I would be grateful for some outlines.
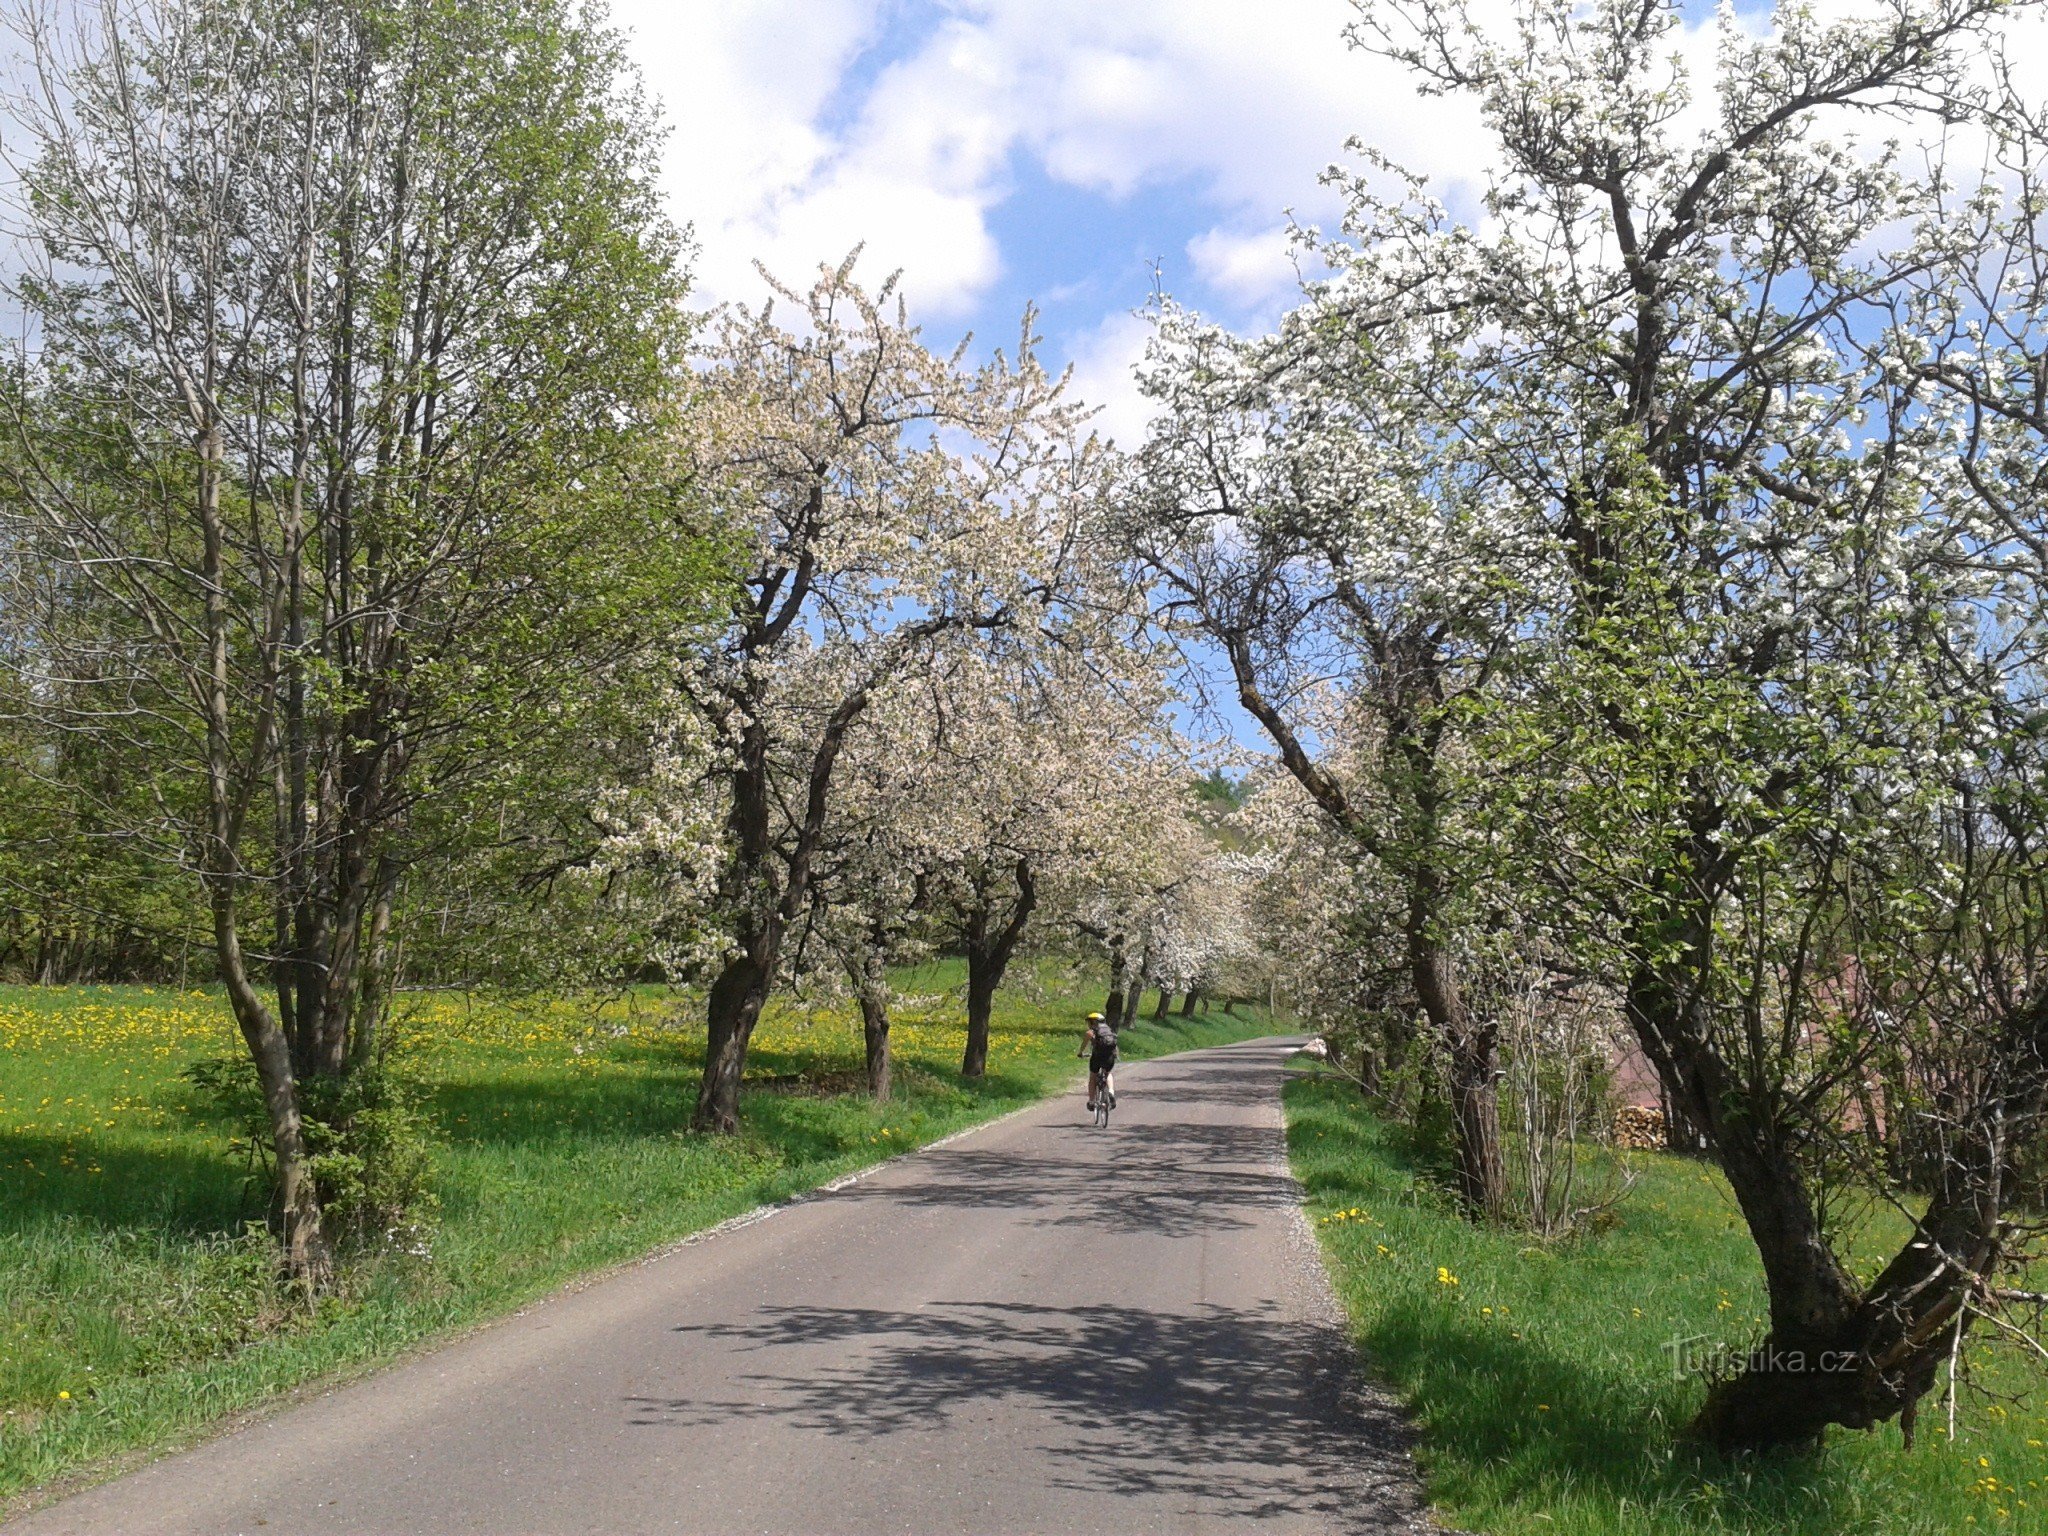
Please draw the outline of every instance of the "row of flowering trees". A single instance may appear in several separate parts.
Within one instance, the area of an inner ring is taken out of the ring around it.
[[[1465,1199],[1482,1216],[1502,1208],[1501,1023],[1499,967],[1609,997],[1667,1094],[1725,1171],[1758,1250],[1770,1323],[1745,1369],[1711,1388],[1697,1429],[1722,1445],[1804,1444],[1827,1426],[1906,1422],[1973,1329],[2022,1338],[2048,1098],[2048,500],[2048,191],[2040,177],[2048,119],[2001,42],[2021,6],[1978,0],[1891,0],[1842,15],[1785,3],[1767,21],[1721,12],[1711,66],[1691,70],[1678,5],[1523,0],[1497,29],[1461,5],[1362,3],[1352,41],[1406,64],[1426,90],[1468,98],[1487,129],[1492,167],[1482,205],[1461,218],[1369,152],[1361,174],[1331,174],[1347,208],[1339,234],[1302,233],[1315,278],[1273,335],[1246,340],[1165,305],[1148,380],[1161,414],[1125,504],[1129,544],[1170,597],[1169,616],[1212,646],[1291,792],[1315,889],[1289,888],[1327,1006],[1387,1020],[1386,1048],[1419,1033],[1445,1063]],[[1911,1235],[1873,1269],[1851,1263],[1844,1193],[1896,1206]]]
[[[1220,921],[1179,932],[1159,916],[1176,891],[1229,883],[1233,869],[1194,824],[1187,754],[1165,726],[1166,652],[1147,633],[1143,591],[1104,528],[1113,459],[1036,358],[1028,314],[1015,353],[977,364],[929,350],[887,284],[871,295],[854,281],[852,257],[802,292],[776,285],[775,302],[717,319],[681,448],[691,479],[740,542],[740,573],[721,632],[679,658],[673,715],[659,745],[663,771],[627,791],[611,810],[610,862],[654,875],[674,905],[673,968],[707,976],[708,1057],[693,1119],[701,1130],[733,1130],[748,1040],[769,994],[792,973],[839,974],[862,1011],[870,1088],[888,1092],[888,967],[918,944],[943,944],[966,957],[968,1036],[961,1071],[985,1071],[993,995],[1032,924],[1093,937],[1107,950],[1113,989],[1133,1007],[1143,982],[1188,988],[1225,942]]]

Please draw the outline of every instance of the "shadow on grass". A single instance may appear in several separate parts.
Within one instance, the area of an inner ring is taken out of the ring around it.
[[[1829,1452],[1730,1459],[1682,1440],[1685,1391],[1656,1391],[1651,1373],[1670,1369],[1666,1360],[1637,1361],[1635,1370],[1577,1357],[1556,1340],[1589,1329],[1596,1308],[1629,1299],[1589,1262],[1583,1286],[1588,1316],[1572,1319],[1518,1318],[1519,1328],[1434,1284],[1368,1279],[1373,1242],[1347,1249],[1348,1237],[1332,1245],[1331,1265],[1350,1304],[1355,1335],[1375,1374],[1394,1387],[1417,1415],[1435,1484],[1456,1502],[1543,1508],[1577,1492],[1611,1508],[1641,1508],[1647,1529],[1662,1530],[1657,1511],[1697,1510],[1703,1527],[1747,1534],[1850,1530],[1841,1479],[1826,1475]],[[1409,1205],[1407,1249],[1419,1253],[1413,1222],[1442,1231],[1444,1252],[1461,1251],[1468,1281],[1533,1262],[1527,1237],[1511,1231],[1473,1231],[1426,1187],[1432,1160],[1409,1137],[1352,1113],[1317,1116],[1313,1146],[1301,1121],[1289,1127],[1305,1189],[1314,1201],[1376,1210]],[[1627,1212],[1635,1244],[1677,1240],[1677,1226],[1649,1212]],[[1592,1260],[1599,1237],[1554,1253],[1558,1263]],[[1302,1085],[1295,1094],[1341,1095],[1329,1085]],[[1551,1341],[1529,1337],[1541,1327]]]
[[[264,1191],[248,1179],[246,1162],[174,1145],[151,1146],[6,1131],[0,1134],[0,1233],[25,1231],[51,1218],[69,1218],[112,1231],[151,1227],[198,1235],[237,1231],[245,1221],[262,1218]]]
[[[905,1052],[895,1062],[895,1091],[884,1105],[863,1092],[824,1092],[858,1074],[858,1052],[757,1048],[750,1051],[739,1111],[743,1136],[787,1165],[833,1161],[861,1151],[880,1156],[893,1149],[870,1139],[882,1124],[914,1139],[1033,1102],[1044,1094],[1070,1063],[1033,1055],[1012,1068],[996,1062],[982,1078],[960,1077],[952,1060]],[[427,1086],[426,1105],[438,1135],[452,1144],[507,1149],[670,1136],[686,1130],[693,1107],[702,1054],[659,1042],[621,1040],[602,1047],[588,1071],[547,1072],[527,1067],[438,1076]],[[1213,1019],[1144,1024],[1130,1033],[1138,1060],[1209,1042],[1218,1027]],[[1223,1072],[1188,1090],[1190,1098],[1236,1101],[1262,1098],[1266,1090]]]
[[[981,1120],[1012,1106],[1033,1102],[1043,1089],[1039,1081],[1024,1074],[993,1073],[979,1080],[934,1075],[899,1067],[895,1095],[883,1104],[861,1094],[834,1098],[756,1091],[742,1092],[740,1118],[743,1135],[769,1144],[789,1163],[825,1162],[861,1151],[883,1156],[951,1126]],[[907,1137],[900,1148],[870,1140],[880,1122]]]
[[[196,1235],[226,1234],[265,1214],[263,1176],[233,1144],[245,1128],[215,1100],[168,1076],[151,1095],[176,1128],[170,1136],[141,1131],[111,1137],[0,1131],[0,1233],[27,1230],[50,1218],[71,1218],[108,1231],[144,1227]],[[422,1109],[437,1144],[509,1152],[644,1141],[676,1135],[688,1126],[701,1065],[701,1041],[606,1041],[585,1070],[442,1059],[423,1072]],[[760,1048],[751,1053],[741,1115],[745,1139],[784,1167],[831,1162],[859,1153],[886,1154],[892,1148],[870,1140],[879,1123],[928,1132],[984,1118],[1039,1098],[1052,1078],[1037,1055],[1013,1070],[996,1064],[982,1079],[962,1079],[953,1063],[904,1054],[897,1063],[897,1095],[884,1107],[861,1094],[789,1092],[791,1082],[842,1088],[858,1047],[848,1053]],[[1209,1020],[1142,1022],[1131,1037],[1155,1055],[1199,1039]],[[1066,1031],[1006,1025],[1008,1034]],[[754,1085],[761,1079],[777,1080],[778,1092]]]
[[[1681,1440],[1682,1425],[1646,1406],[1639,1390],[1498,1326],[1474,1326],[1470,1308],[1454,1308],[1417,1298],[1389,1302],[1358,1336],[1375,1365],[1417,1412],[1434,1465],[1489,1484],[1488,1501],[1508,1500],[1537,1506],[1572,1491],[1595,1493],[1603,1503],[1656,1509],[1713,1504],[1719,1521],[1713,1529],[1762,1533],[1852,1530],[1832,1479],[1822,1476],[1829,1453],[1788,1454],[1773,1458],[1726,1458]]]
[[[634,1137],[671,1133],[688,1120],[687,1086],[680,1074],[666,1080],[645,1074],[612,1072],[585,1077],[445,1079],[428,1086],[424,1105],[438,1136],[454,1143],[512,1146],[559,1143],[593,1136]]]

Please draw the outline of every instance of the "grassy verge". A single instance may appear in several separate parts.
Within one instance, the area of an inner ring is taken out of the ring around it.
[[[1725,1460],[1681,1447],[1676,1435],[1701,1400],[1701,1381],[1673,1368],[1674,1341],[1745,1346],[1761,1333],[1763,1303],[1753,1250],[1720,1175],[1686,1159],[1640,1156],[1641,1181],[1610,1229],[1552,1249],[1461,1221],[1417,1174],[1401,1136],[1363,1113],[1356,1092],[1326,1081],[1296,1080],[1286,1090],[1290,1147],[1335,1285],[1372,1369],[1410,1404],[1423,1435],[1421,1458],[1430,1495],[1449,1524],[1491,1536],[1767,1536],[1949,1536],[1966,1531],[2048,1532],[2048,1380],[2016,1354],[1979,1344],[1978,1380],[1998,1396],[1963,1400],[1953,1441],[1941,1429],[1940,1411],[1923,1412],[1921,1443],[1907,1454],[1894,1425],[1870,1434],[1834,1433],[1820,1454],[1777,1461]],[[1896,1233],[1872,1231],[1872,1256]]]
[[[778,1003],[755,1036],[740,1137],[713,1140],[681,1134],[702,1059],[701,1012],[690,1001],[655,995],[523,1003],[439,995],[407,1005],[405,1071],[423,1083],[437,1132],[434,1185],[442,1210],[427,1257],[390,1256],[355,1271],[348,1293],[307,1316],[279,1307],[268,1284],[262,1243],[236,1240],[261,1203],[229,1132],[180,1074],[195,1061],[233,1049],[235,1035],[215,994],[132,987],[0,988],[0,1515],[50,1480],[90,1474],[122,1455],[190,1440],[223,1416],[330,1373],[364,1367],[431,1338],[508,1311],[578,1275],[632,1258],[762,1202],[773,1201],[1024,1104],[1074,1080],[1081,1000],[1072,979],[1049,965],[998,999],[987,1077],[969,1082],[956,1073],[964,1038],[957,966],[938,964],[898,975],[896,1094],[879,1105],[858,1092],[859,1032],[844,1009]],[[1257,1012],[1143,1023],[1125,1037],[1133,1059],[1269,1032]]]

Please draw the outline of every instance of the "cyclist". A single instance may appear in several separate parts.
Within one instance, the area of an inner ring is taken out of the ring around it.
[[[1087,1096],[1087,1108],[1092,1112],[1096,1106],[1098,1092],[1106,1096],[1109,1106],[1114,1109],[1116,1101],[1113,1084],[1113,1071],[1118,1055],[1116,1030],[1099,1011],[1088,1014],[1081,1047],[1075,1055],[1088,1055],[1090,1060]]]

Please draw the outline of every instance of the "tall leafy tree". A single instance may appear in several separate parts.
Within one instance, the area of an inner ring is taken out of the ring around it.
[[[1448,1062],[1462,1197],[1476,1215],[1499,1215],[1506,1199],[1497,1105],[1498,1043],[1494,1020],[1472,1004],[1461,973],[1479,911],[1465,773],[1456,765],[1462,722],[1494,680],[1527,612],[1526,544],[1499,515],[1490,474],[1461,453],[1442,408],[1462,391],[1463,358],[1422,326],[1388,323],[1357,332],[1314,292],[1273,337],[1247,341],[1165,304],[1146,385],[1161,408],[1142,456],[1125,526],[1131,550],[1156,583],[1162,620],[1219,659],[1228,690],[1264,736],[1273,760],[1347,839],[1395,880],[1406,985]],[[1385,387],[1397,373],[1410,387]]]
[[[24,210],[39,258],[15,289],[36,320],[35,346],[22,358],[7,503],[37,555],[24,566],[37,608],[79,616],[47,637],[43,699],[65,730],[87,733],[167,785],[151,828],[205,890],[219,972],[262,1084],[277,1158],[285,1248],[294,1273],[317,1280],[328,1248],[305,1155],[300,1084],[372,1055],[387,992],[399,885],[513,757],[577,716],[558,702],[619,678],[649,627],[675,624],[713,573],[699,538],[651,487],[684,339],[677,238],[659,213],[650,126],[612,36],[562,0],[484,6],[437,0],[334,4],[152,0],[24,21],[31,76],[14,109]]]

